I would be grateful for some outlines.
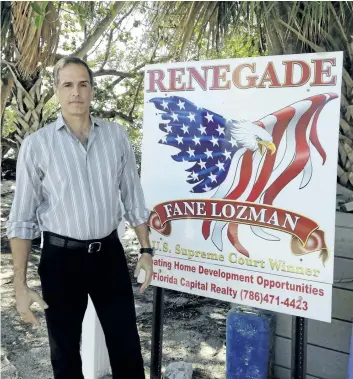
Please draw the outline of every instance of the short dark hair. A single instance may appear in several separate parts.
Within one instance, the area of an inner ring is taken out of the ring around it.
[[[72,57],[65,57],[60,59],[56,64],[53,71],[54,86],[57,87],[58,83],[59,75],[60,70],[66,67],[67,65],[72,64],[80,65],[84,66],[87,70],[89,75],[90,83],[91,87],[93,87],[93,73],[92,71],[87,64],[87,63],[79,58],[71,56]]]

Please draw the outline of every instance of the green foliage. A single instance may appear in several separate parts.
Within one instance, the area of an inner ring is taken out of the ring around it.
[[[94,100],[92,104],[93,113],[102,117],[107,117],[124,125],[131,139],[137,158],[140,163],[143,108],[143,66],[164,56],[177,57],[177,53],[182,47],[182,41],[177,41],[175,34],[180,17],[180,7],[185,7],[182,2],[171,2],[168,7],[170,18],[161,18],[159,26],[155,28],[153,22],[156,17],[154,5],[150,3],[134,3],[126,2],[125,6],[116,16],[115,20],[104,30],[99,39],[84,58],[94,72],[109,70],[126,73],[127,75],[101,75],[95,76],[94,92]],[[55,3],[59,12],[60,26],[60,38],[57,53],[65,55],[72,54],[81,48],[88,38],[96,32],[102,20],[114,10],[114,3],[109,1],[95,2],[60,2]],[[229,33],[228,37],[221,43],[219,49],[211,48],[202,25],[198,24],[194,33],[187,45],[186,55],[187,59],[210,59],[234,57],[253,56],[258,54],[256,33]],[[46,123],[54,120],[60,108],[54,95],[45,105],[43,111],[43,117]],[[30,2],[31,6],[34,12],[34,21],[39,28],[42,24],[46,10],[47,2]],[[13,130],[14,112],[8,108],[5,114],[4,133]],[[52,84],[52,79],[49,70],[42,73],[44,91],[50,91]]]
[[[14,131],[15,131],[16,127],[15,122],[15,114],[14,110],[10,107],[7,107],[4,112],[4,121],[2,127],[3,136],[5,137],[7,136]]]
[[[42,2],[30,2],[30,4],[31,8],[35,11],[36,15],[34,17],[34,22],[37,28],[40,28],[42,25],[44,20],[46,7],[47,7],[48,1],[44,1]]]

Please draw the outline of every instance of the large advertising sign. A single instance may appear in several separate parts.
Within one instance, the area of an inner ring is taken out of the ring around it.
[[[324,321],[330,321],[333,275],[337,164],[342,66],[342,52],[234,59],[149,65],[145,71],[145,92],[142,161],[142,183],[147,203],[150,210],[151,239],[155,248],[153,285],[222,300]]]

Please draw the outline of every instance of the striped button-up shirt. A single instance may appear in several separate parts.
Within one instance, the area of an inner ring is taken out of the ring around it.
[[[92,124],[86,149],[70,131],[60,113],[57,120],[25,138],[20,149],[17,165],[15,194],[8,222],[7,233],[8,238],[35,239],[43,230],[80,240],[100,239],[108,235],[117,228],[123,216],[134,227],[144,223],[148,220],[149,212],[146,206],[136,166],[135,157],[126,132],[119,124],[91,117]]]

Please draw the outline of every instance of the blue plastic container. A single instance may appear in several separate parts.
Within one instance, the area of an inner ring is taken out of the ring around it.
[[[234,305],[227,315],[226,330],[226,379],[266,379],[269,373],[275,326],[275,317],[272,313],[252,308],[238,306]]]

